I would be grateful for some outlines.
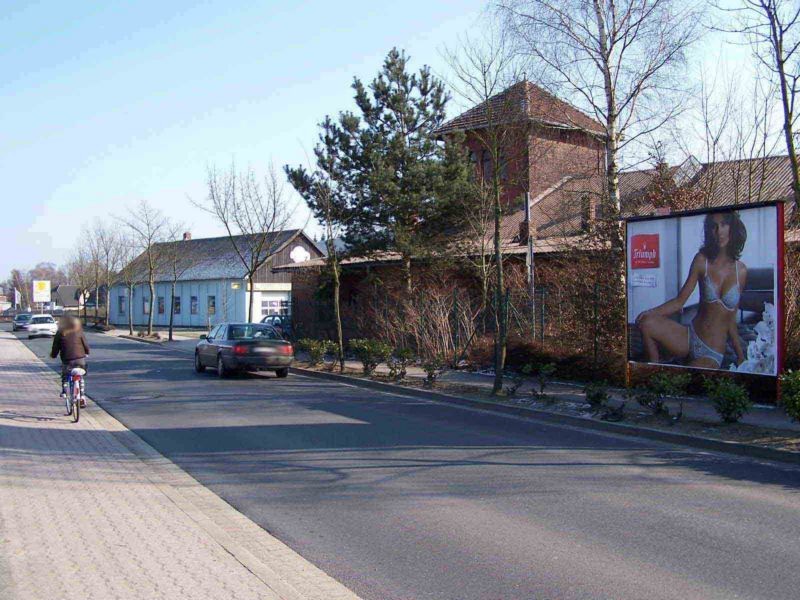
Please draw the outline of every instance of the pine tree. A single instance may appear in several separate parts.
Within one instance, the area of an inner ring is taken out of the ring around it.
[[[445,246],[446,238],[457,226],[459,190],[465,188],[468,174],[464,152],[453,145],[447,148],[435,138],[434,132],[445,120],[445,108],[448,98],[444,84],[432,75],[428,67],[423,67],[416,73],[408,72],[408,56],[394,48],[386,58],[379,74],[367,87],[357,77],[352,84],[357,112],[341,112],[337,120],[327,117],[320,125],[319,142],[315,150],[318,172],[312,179],[323,177],[331,192],[331,201],[335,207],[331,212],[341,226],[345,243],[353,255],[368,256],[381,251],[394,251],[402,257],[406,289],[412,291],[411,260],[432,255]],[[308,175],[303,167],[287,168],[286,172],[290,180],[315,213],[319,212]]]

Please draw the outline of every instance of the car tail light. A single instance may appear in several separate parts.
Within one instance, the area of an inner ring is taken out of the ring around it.
[[[289,344],[285,344],[287,345],[282,345],[279,347],[279,351],[281,354],[288,355],[292,355],[293,353],[293,349],[291,345]]]
[[[248,347],[244,345],[234,345],[233,348],[233,353],[236,355],[244,355],[248,353]]]

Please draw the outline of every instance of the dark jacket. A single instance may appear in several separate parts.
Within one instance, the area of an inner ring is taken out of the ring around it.
[[[60,355],[63,363],[84,358],[90,353],[89,347],[83,332],[76,330],[63,333],[59,330],[54,337],[51,353],[51,357],[55,358]]]

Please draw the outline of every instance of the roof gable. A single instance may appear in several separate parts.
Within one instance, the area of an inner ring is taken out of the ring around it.
[[[201,238],[160,243],[155,245],[158,252],[175,252],[178,257],[178,271],[182,271],[177,281],[213,280],[220,279],[243,279],[247,270],[228,236],[212,238]],[[303,232],[299,229],[270,232],[265,244],[272,249],[272,256]],[[162,265],[157,271],[156,280],[160,282],[172,281],[172,266]],[[146,273],[145,255],[143,253],[131,263],[130,267],[141,273]],[[249,246],[248,238],[257,238],[256,234],[233,236],[243,250]]]
[[[518,121],[530,121],[546,126],[586,131],[598,135],[602,135],[603,128],[601,124],[572,105],[560,99],[538,86],[528,81],[522,81],[493,96],[445,123],[435,131],[436,135],[443,135],[457,131],[466,131],[485,127],[489,121],[500,123]]]

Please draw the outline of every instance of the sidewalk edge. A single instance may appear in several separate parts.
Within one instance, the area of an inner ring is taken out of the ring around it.
[[[694,448],[719,452],[752,458],[776,461],[793,464],[800,464],[800,453],[781,450],[737,442],[733,442],[654,429],[645,427],[601,421],[519,406],[513,406],[481,400],[465,398],[431,390],[424,390],[332,373],[319,371],[294,366],[289,369],[293,374],[343,383],[369,389],[457,405],[539,421],[560,425],[567,425],[604,432],[636,437],[640,437]]]
[[[143,465],[142,474],[192,520],[213,540],[282,600],[362,600],[353,591],[302,556],[203,484],[128,428],[102,406],[101,402],[88,395],[91,405],[80,415],[95,427],[108,432],[115,440],[129,450]],[[261,558],[258,554],[278,558],[284,567],[293,562],[296,571],[301,574],[301,582],[292,581]],[[46,370],[53,371],[51,367],[28,349],[33,360]],[[223,510],[226,514],[219,516],[226,521],[219,524],[209,513]],[[250,540],[237,540],[233,537],[237,531]],[[254,541],[253,534],[260,539]]]

